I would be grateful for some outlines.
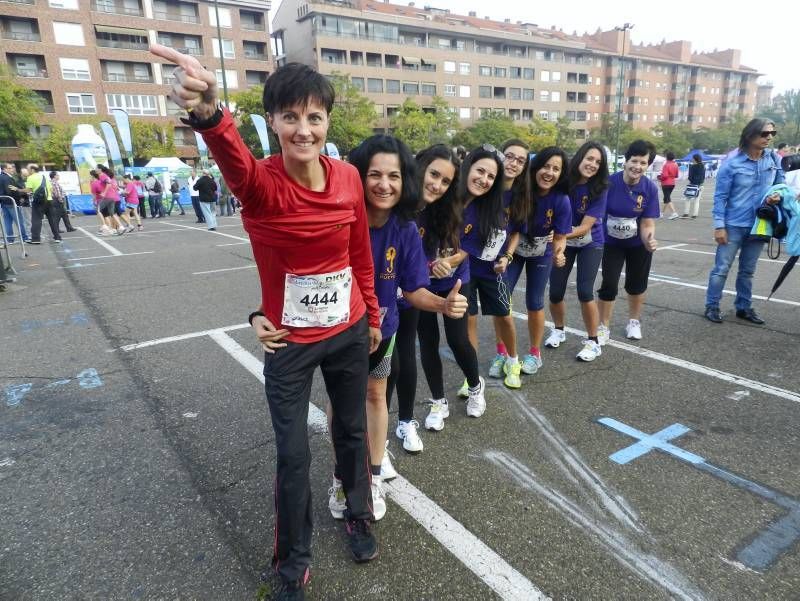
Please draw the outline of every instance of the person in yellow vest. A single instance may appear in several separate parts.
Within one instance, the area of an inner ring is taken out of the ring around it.
[[[58,243],[62,242],[58,229],[58,223],[52,196],[52,186],[47,174],[42,171],[37,164],[29,164],[28,169],[29,174],[26,180],[24,192],[31,194],[31,203],[32,219],[30,244],[41,244],[41,230],[43,217],[47,218],[52,234],[52,242]]]

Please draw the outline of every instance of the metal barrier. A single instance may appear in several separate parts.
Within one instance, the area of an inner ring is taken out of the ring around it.
[[[0,205],[14,207],[18,232],[18,236],[14,236],[13,225],[12,221],[12,227],[11,236],[19,239],[21,254],[21,258],[25,258],[28,256],[25,247],[25,242],[22,233],[22,228],[19,224],[24,223],[20,208],[11,196],[0,195]],[[5,229],[5,219],[0,216],[0,231],[2,231],[3,245],[5,252],[6,273],[13,275],[18,275],[13,266],[9,249],[10,245],[8,241],[9,236]]]

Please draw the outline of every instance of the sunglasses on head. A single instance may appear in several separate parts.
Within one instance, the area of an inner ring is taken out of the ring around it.
[[[483,151],[494,154],[502,165],[506,159],[505,155],[500,152],[497,148],[490,144],[484,144],[480,147]]]
[[[762,131],[761,130],[760,135],[762,138],[766,138],[770,136],[774,136],[773,137],[777,135],[777,130],[768,130],[766,131]]]

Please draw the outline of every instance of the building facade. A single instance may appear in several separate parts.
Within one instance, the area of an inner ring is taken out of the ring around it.
[[[208,68],[214,68],[221,81],[220,37],[228,90],[234,92],[264,81],[273,68],[268,25],[269,0],[221,0],[217,3],[203,0],[0,0],[0,35],[2,59],[15,80],[35,91],[42,103],[44,115],[33,136],[47,136],[53,123],[80,122],[87,115],[107,116],[112,108],[125,108],[133,119],[153,120],[166,128],[175,126],[175,142],[180,157],[198,156],[193,133],[178,121],[181,110],[166,98],[165,93],[175,66],[155,62],[147,47],[150,42],[158,42],[195,56]],[[0,141],[0,158],[11,160],[22,158],[14,140]]]
[[[390,127],[392,116],[407,97],[428,108],[436,95],[445,99],[466,126],[488,111],[500,111],[523,124],[537,116],[552,121],[567,116],[580,139],[586,137],[590,129],[599,125],[602,114],[616,113],[622,89],[621,115],[636,127],[650,128],[662,122],[687,123],[694,127],[714,127],[740,112],[748,114],[755,112],[757,71],[741,65],[739,50],[694,54],[688,41],[643,45],[632,45],[627,32],[615,30],[577,36],[531,24],[480,18],[474,13],[465,16],[428,6],[400,5],[378,0],[284,0],[272,21],[276,65],[292,61],[307,63],[325,74],[344,73],[375,103],[381,129]]]

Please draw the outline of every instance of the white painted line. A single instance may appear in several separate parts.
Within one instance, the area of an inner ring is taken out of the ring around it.
[[[677,250],[682,252],[715,256],[716,254],[715,252],[695,250],[691,249],[679,248],[687,245],[676,245],[660,248],[657,250]],[[785,264],[785,261],[770,259],[759,258],[758,261],[769,263],[773,263],[782,265]]]
[[[661,247],[660,245],[657,249],[656,252],[663,250],[669,250],[679,248],[688,245],[685,243],[677,243],[679,244],[675,244]]]
[[[731,383],[797,403],[800,403],[800,394],[784,389],[695,363],[611,339],[607,345],[661,362],[682,368]],[[586,332],[569,327],[565,327],[565,332],[585,338]],[[527,314],[512,312],[513,317],[527,322]],[[553,327],[552,322],[546,322],[546,326]]]
[[[249,269],[255,269],[257,265],[248,265],[246,266],[236,267],[205,271],[197,272],[193,272],[192,275],[200,275],[216,273],[233,271]]]
[[[124,254],[117,249],[95,235],[91,233],[82,227],[75,228],[107,250],[113,255],[118,256]]]
[[[664,279],[664,276],[658,277],[651,275],[649,281],[661,282],[683,287],[706,291],[708,286],[690,283],[676,279]],[[800,302],[785,300],[772,297],[768,302],[771,302],[793,306],[800,306]],[[751,298],[766,301],[768,300],[766,296],[753,294]],[[735,296],[736,294],[735,290],[724,289],[722,292],[728,295]]]
[[[183,225],[172,222],[164,222],[169,225],[190,230],[194,230],[207,233],[225,237],[237,240],[249,242],[249,238],[245,238],[217,231],[211,231],[204,227],[196,227]],[[235,225],[231,226],[224,226],[227,227],[238,227]]]
[[[143,348],[200,337],[207,336],[216,331],[225,332],[243,329],[251,327],[249,323],[243,323],[224,327],[194,332],[141,342],[127,345],[120,347],[120,350],[127,352]]]
[[[250,240],[246,242],[240,242],[221,244],[216,245],[214,246],[221,247],[226,247],[230,246],[243,245],[250,244]]]
[[[473,534],[402,476],[398,476],[391,482],[385,484],[385,490],[390,498],[416,520],[437,540],[500,597],[508,601],[532,601],[548,599],[546,595]],[[263,383],[263,363],[224,332],[217,330],[208,334],[232,357]],[[321,427],[327,430],[327,420],[325,412],[309,402],[308,424],[317,431]]]
[[[89,260],[105,258],[110,258],[118,256],[131,256],[149,254],[153,254],[155,251],[143,251],[145,252],[122,253],[115,255],[105,255],[86,257],[77,257],[66,259],[68,261],[74,261]]]
[[[87,264],[79,263],[75,263],[71,265],[59,266],[60,268],[65,269],[72,269],[93,266],[111,264],[107,262],[102,262],[100,263],[85,263]]]

